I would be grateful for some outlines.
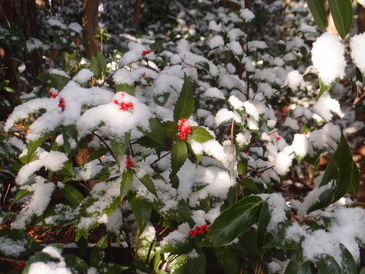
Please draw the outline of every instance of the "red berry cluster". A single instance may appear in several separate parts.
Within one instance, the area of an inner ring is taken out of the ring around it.
[[[64,98],[60,98],[59,101],[58,107],[60,107],[63,113],[65,110],[65,102]]]
[[[52,98],[56,98],[58,95],[58,94],[51,91],[48,91],[49,95],[50,94]]]
[[[209,231],[209,228],[207,224],[206,224],[202,226],[196,226],[194,230],[189,231],[190,236],[195,237],[198,235],[204,234]]]
[[[177,131],[180,139],[182,140],[186,139],[188,134],[192,133],[192,129],[191,126],[189,126],[185,125],[187,121],[187,119],[183,118],[179,120],[178,125],[178,129]]]
[[[128,103],[120,102],[117,100],[112,101],[119,106],[121,111],[133,110],[134,108],[134,106],[132,102],[126,102]]]
[[[130,156],[127,156],[126,163],[126,167],[129,168],[136,166],[135,165],[135,163],[131,160]]]
[[[151,50],[146,50],[141,53],[142,55],[143,56],[144,56],[152,52]]]
[[[20,270],[24,269],[25,265],[24,263],[21,263],[13,267],[14,270]]]
[[[146,77],[146,73],[144,72],[141,76],[145,78]]]

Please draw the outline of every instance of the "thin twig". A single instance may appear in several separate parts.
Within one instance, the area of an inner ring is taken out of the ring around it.
[[[172,153],[170,152],[167,153],[154,161],[155,162],[153,162],[149,165],[152,166],[162,159]]]
[[[93,131],[93,135],[97,137],[108,149],[110,153],[113,157],[116,161],[116,158],[111,148],[106,142],[103,138],[94,132]]]

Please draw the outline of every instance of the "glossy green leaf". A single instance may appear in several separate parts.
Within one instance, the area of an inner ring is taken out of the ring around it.
[[[286,234],[286,230],[294,223],[290,221],[289,221],[282,223],[280,228],[274,237],[274,239],[269,243],[264,246],[265,249],[269,249],[274,247],[279,249],[286,250],[295,250],[299,248],[300,247],[300,243],[302,239],[298,239],[298,242],[290,241],[288,240]]]
[[[312,274],[314,273],[313,264],[310,262],[306,261],[305,262],[303,256],[302,251],[301,249],[297,249],[292,256],[285,270],[284,274]]]
[[[353,19],[353,15],[352,4],[351,0],[328,0],[329,5],[331,13],[333,18],[334,24],[338,32],[343,39],[344,39],[349,32],[351,28]]]
[[[183,118],[188,119],[191,115],[193,113],[194,107],[194,94],[193,85],[190,81],[186,75],[184,77],[184,83],[181,91],[176,103],[174,111],[174,121],[177,122],[181,119]]]
[[[111,148],[115,159],[118,165],[120,165],[121,161],[127,150],[129,143],[129,134],[127,134],[122,138],[111,139]]]
[[[203,143],[213,139],[214,138],[205,128],[197,126],[193,126],[192,129],[192,133],[188,135],[188,140],[194,140],[200,143]]]
[[[165,133],[163,125],[155,118],[153,118],[149,120],[151,130],[149,132],[145,132],[145,135],[151,139],[155,142],[161,145],[164,145],[165,141]],[[174,123],[175,127],[174,125],[175,128],[174,131],[176,131],[176,125]]]
[[[170,178],[172,178],[175,176],[187,159],[188,153],[187,147],[184,141],[178,139],[173,143],[171,153],[171,166],[172,172],[171,170]]]
[[[37,79],[58,90],[59,91],[61,91],[71,79],[71,78],[59,74],[55,74],[43,73],[39,75],[38,74]]]
[[[120,188],[120,196],[123,200],[123,197],[127,195],[133,182],[134,171],[130,169],[128,169],[123,173],[122,178],[122,180]]]
[[[120,92],[124,92],[129,94],[133,96],[135,95],[135,87],[136,86],[132,85],[121,83],[122,84],[117,84],[115,85],[116,91]]]
[[[331,84],[327,85],[323,82],[322,82],[320,78],[319,82],[319,92],[316,99],[317,101],[321,96],[322,94],[329,91],[340,79],[341,78],[337,78],[336,80],[331,83]]]
[[[13,203],[17,203],[20,200],[29,195],[33,194],[33,191],[30,191],[26,189],[22,189],[18,190],[14,198],[14,199]]]
[[[87,273],[87,271],[89,268],[88,264],[85,261],[78,257],[74,254],[65,254],[63,256],[65,260],[66,265],[71,268],[81,272],[83,273]]]
[[[318,27],[321,32],[325,32],[327,27],[327,14],[325,9],[325,5],[323,0],[306,0],[308,7]]]
[[[34,141],[30,141],[27,146],[28,152],[26,159],[26,160],[27,161],[22,163],[26,164],[30,162],[31,162],[38,147],[39,147],[43,144],[47,137],[48,136],[44,136]]]
[[[257,248],[258,252],[262,255],[263,246],[264,244],[267,232],[267,227],[270,221],[271,217],[270,211],[269,208],[268,203],[265,201],[262,205],[258,223],[257,234]]]
[[[261,208],[263,202],[261,198],[256,196],[250,196],[244,198],[236,203],[234,205],[217,217],[213,224],[212,224],[207,237],[207,241],[208,245],[216,246],[222,246],[231,242],[237,237],[244,231],[252,226],[252,224],[256,223],[258,219],[258,213]]]
[[[145,177],[139,178],[139,179],[142,184],[153,194],[157,197],[157,193],[155,187],[155,186],[150,176],[148,175],[143,176]]]
[[[139,230],[139,235],[140,235],[144,232],[145,227],[149,220],[151,216],[152,210],[152,205],[144,199],[137,196],[134,196],[130,201],[131,206],[137,222]]]
[[[237,249],[230,247],[218,247],[220,248],[215,248],[215,254],[217,258],[220,265],[224,271],[224,273],[237,273],[237,269],[239,265],[239,252]]]
[[[103,156],[107,154],[110,151],[106,148],[103,147],[91,153],[88,158],[87,157],[86,163],[90,162],[96,159],[98,159]]]
[[[91,251],[90,260],[90,265],[95,267],[101,264],[103,261],[105,255],[104,250],[107,247],[108,243],[108,239],[107,234],[100,239],[92,249]]]
[[[344,273],[341,269],[341,267],[337,262],[332,256],[322,256],[316,260],[316,265],[321,274],[327,274],[340,273]]]
[[[67,200],[70,203],[74,206],[77,206],[83,201],[84,197],[77,189],[70,185],[66,184],[65,184],[63,188],[59,189],[62,194]]]
[[[194,248],[194,249],[197,254],[198,255],[193,257],[187,256],[187,260],[183,263],[181,267],[175,270],[174,273],[178,274],[193,273],[205,273],[206,271],[206,259],[203,250],[199,248]]]
[[[97,56],[92,57],[91,61],[90,62],[90,70],[95,74],[93,75],[97,78],[99,78],[102,76],[106,69],[106,60],[102,53],[100,51]]]
[[[63,134],[64,147],[66,154],[71,155],[72,155],[76,148],[73,148],[72,145],[72,140],[74,140],[77,144],[77,130],[75,125],[71,125],[63,127],[62,135]]]
[[[320,186],[326,185],[332,182],[335,182],[332,188],[329,189],[322,193],[318,200],[318,202],[310,207],[308,211],[309,212],[325,207],[341,198],[344,194],[348,193],[355,194],[358,188],[360,181],[360,175],[359,170],[353,160],[352,155],[351,149],[348,144],[348,143],[343,134],[341,134],[341,138],[340,142],[336,151],[332,157],[323,176]]]
[[[171,121],[168,121],[161,124],[161,125],[165,136],[172,139],[173,138],[177,135],[177,125],[176,123]]]
[[[345,271],[345,270],[349,273],[356,273],[357,271],[357,265],[352,255],[348,249],[342,244],[340,244],[342,261],[341,264],[342,269]]]

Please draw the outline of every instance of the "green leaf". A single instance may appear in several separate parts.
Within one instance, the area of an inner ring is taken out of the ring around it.
[[[108,239],[107,234],[100,239],[92,249],[91,251],[90,260],[90,265],[95,267],[99,265],[103,262],[105,254],[104,253],[104,249],[107,247],[108,243]]]
[[[132,169],[128,169],[123,173],[122,178],[122,180],[120,188],[120,197],[123,199],[124,196],[126,196],[133,182],[134,171]]]
[[[165,141],[165,130],[162,124],[155,118],[153,118],[149,120],[150,126],[151,131],[147,132],[144,132],[146,136],[153,140],[155,142],[161,145],[164,145]],[[176,126],[174,122],[173,125],[175,133],[176,135]]]
[[[62,194],[67,200],[69,202],[74,206],[77,206],[83,201],[84,197],[77,189],[70,185],[66,184],[65,184],[63,188],[59,189]]]
[[[321,96],[322,94],[329,91],[340,79],[341,78],[337,78],[337,79],[328,85],[327,85],[323,82],[320,80],[319,81],[320,89],[319,87],[319,92],[316,99],[317,101]]]
[[[327,190],[319,197],[319,201],[313,205],[309,208],[308,213],[315,210],[325,207],[341,198],[344,194],[348,193],[355,194],[358,188],[360,181],[360,175],[359,170],[354,162],[352,157],[352,153],[347,141],[342,133],[340,142],[336,151],[330,160],[319,187],[329,184],[331,182],[335,182],[332,188]]]
[[[184,77],[184,82],[181,93],[180,94],[177,100],[174,111],[174,121],[177,122],[181,119],[183,118],[188,119],[191,115],[193,113],[194,107],[194,92],[192,83],[191,83],[186,75]]]
[[[67,266],[79,271],[83,273],[86,273],[89,268],[88,264],[85,261],[78,257],[74,254],[67,254],[63,255],[64,258]]]
[[[351,0],[328,0],[329,5],[331,13],[333,18],[334,24],[338,32],[343,39],[344,39],[350,30],[352,25],[353,17],[352,4]]]
[[[303,255],[301,249],[297,249],[292,256],[285,270],[284,274],[311,274],[315,273],[313,268],[313,264],[312,263],[308,261],[304,261]]]
[[[162,126],[163,132],[165,136],[172,139],[173,138],[177,135],[177,125],[176,123],[171,121],[168,121],[161,124]]]
[[[203,143],[208,141],[214,139],[214,138],[205,128],[197,126],[192,126],[192,133],[188,135],[188,140],[194,140],[200,143]]]
[[[111,140],[111,147],[115,160],[119,166],[123,157],[124,156],[129,144],[129,139],[130,135],[128,134],[127,134],[122,138],[116,138]]]
[[[124,92],[129,94],[133,96],[135,95],[135,87],[134,85],[130,85],[123,83],[119,84],[117,84],[115,85],[116,91],[120,92]]]
[[[130,201],[131,206],[137,222],[138,224],[139,231],[139,235],[140,235],[144,232],[145,227],[149,220],[151,216],[152,210],[152,205],[144,199],[136,196],[134,196]]]
[[[216,246],[222,246],[231,242],[237,237],[244,231],[252,226],[257,221],[258,217],[258,212],[263,202],[261,198],[256,196],[250,196],[244,198],[235,204],[216,218],[209,231],[207,238],[207,243]]]
[[[154,42],[154,43],[149,46],[151,50],[155,52],[159,52],[163,50],[164,50],[164,42],[162,40],[158,40]]]
[[[224,273],[237,273],[237,268],[239,264],[239,252],[237,249],[230,247],[220,247],[214,249],[219,263],[220,263],[220,265],[224,271]]]
[[[47,137],[48,136],[44,136],[34,141],[30,141],[27,146],[28,152],[26,159],[26,162],[23,163],[26,164],[32,161],[34,155],[38,147],[39,147],[43,144]]]
[[[14,199],[13,203],[16,203],[23,198],[34,193],[33,191],[30,191],[26,189],[21,189],[18,191],[17,192]]]
[[[287,238],[286,234],[286,230],[291,226],[292,226],[293,222],[289,221],[283,223],[272,241],[264,246],[265,249],[269,249],[274,247],[279,249],[286,250],[295,250],[299,248],[301,239],[298,239],[298,242],[290,241]]]
[[[140,178],[139,179],[142,184],[153,194],[157,197],[157,194],[154,183],[153,182],[149,175],[145,175],[144,177]]]
[[[90,162],[96,159],[98,159],[103,156],[107,154],[110,151],[106,148],[103,147],[99,149],[90,154],[85,163],[85,164]]]
[[[306,0],[308,7],[318,27],[321,32],[326,32],[327,24],[327,14],[325,9],[325,5],[323,0]]]
[[[316,265],[321,274],[327,274],[340,273],[344,273],[341,269],[341,267],[333,257],[328,255],[326,256],[322,256],[316,260]],[[351,273],[353,272],[349,272],[347,273]]]
[[[90,70],[95,74],[93,75],[97,78],[100,78],[106,70],[106,60],[102,53],[100,51],[97,56],[92,57],[91,61],[90,62]]]
[[[43,73],[35,77],[39,80],[47,84],[47,85],[56,89],[59,91],[61,91],[71,79],[71,78],[58,74],[47,73]]]
[[[175,270],[174,273],[178,274],[193,273],[206,273],[206,259],[203,250],[200,248],[194,248],[194,249],[197,254],[197,256],[191,257],[187,256],[187,260],[183,263],[181,267]]]
[[[75,125],[69,125],[71,126],[67,126],[63,127],[63,132],[62,130],[63,135],[64,147],[66,154],[71,155],[73,154],[76,148],[72,148],[72,145],[70,141],[73,140],[77,143],[77,130]]]
[[[187,159],[188,153],[187,147],[184,141],[178,139],[173,143],[171,153],[171,168],[172,170],[170,175],[170,179],[174,177],[180,169]]]
[[[357,265],[352,255],[348,249],[342,244],[340,244],[342,261],[341,264],[342,269],[348,273],[357,273]]]
[[[271,218],[271,216],[268,203],[265,201],[262,205],[258,223],[257,234],[257,249],[261,256],[262,257],[263,252],[262,252],[267,232],[266,231]]]

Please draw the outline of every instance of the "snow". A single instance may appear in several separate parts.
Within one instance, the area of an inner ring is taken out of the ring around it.
[[[267,227],[267,231],[270,233],[274,233],[277,232],[280,227],[280,223],[281,223],[287,220],[286,212],[288,209],[288,207],[285,200],[280,194],[276,193],[271,193],[273,194],[261,194],[257,196],[261,197],[264,201],[265,200],[268,205],[270,213],[270,220]]]
[[[31,198],[30,202],[25,206],[17,216],[15,220],[11,225],[12,229],[24,229],[27,223],[33,215],[39,216],[43,214],[47,207],[51,199],[52,194],[56,186],[52,183],[46,183],[45,179],[37,175],[35,178],[36,185],[35,183],[35,189],[34,193]]]
[[[350,42],[351,52],[351,56],[354,63],[359,69],[362,73],[364,76],[365,74],[365,57],[363,53],[365,46],[365,32],[361,34],[355,35],[355,36],[351,38]]]
[[[332,112],[335,113],[341,118],[344,116],[339,103],[336,99],[331,98],[329,94],[325,92],[318,100],[313,106],[311,110],[318,115],[328,122],[332,120],[333,115]]]
[[[73,22],[69,24],[68,27],[70,29],[74,31],[80,35],[82,35],[83,29],[81,25],[76,22]]]
[[[274,169],[279,175],[285,175],[289,170],[292,164],[292,159],[293,157],[286,152],[284,151],[282,151],[278,153],[275,160]]]
[[[27,242],[25,239],[21,240],[13,240],[9,238],[5,237],[0,237],[0,252],[5,255],[8,256],[13,257],[17,257],[18,255],[26,250],[25,245],[26,247]]]
[[[73,79],[75,81],[79,83],[85,83],[91,79],[94,75],[94,74],[91,70],[84,68],[83,67]]]
[[[210,21],[209,24],[209,29],[217,32],[221,32],[222,30],[221,26],[220,26],[215,22],[217,21]]]
[[[224,41],[222,37],[223,36],[218,35],[216,36],[215,36],[211,39],[208,41],[208,44],[211,49],[217,48],[223,46],[224,46]]]
[[[61,169],[63,165],[68,159],[67,155],[61,152],[55,151],[48,152],[44,151],[38,152],[38,159],[25,165],[20,169],[16,178],[16,184],[21,185],[26,184],[33,174],[37,171],[43,167],[48,170],[57,171]]]
[[[240,17],[241,17],[247,22],[251,22],[255,17],[254,13],[248,9],[244,8],[246,9],[241,9],[240,12]]]
[[[210,88],[209,88],[205,91],[204,96],[205,97],[210,97],[220,99],[225,99],[225,97],[222,91],[221,92],[218,88],[212,87]]]
[[[340,41],[339,36],[328,32],[323,34],[313,43],[312,54],[312,59],[313,65],[315,69],[318,73],[320,79],[327,85],[329,85],[337,79],[335,78],[343,78],[345,74],[346,61],[344,55],[345,47]]]
[[[294,138],[292,145],[293,150],[296,155],[301,157],[305,157],[305,155],[307,155],[309,148],[309,142],[307,136],[303,134],[296,134],[295,133]]]
[[[304,83],[303,76],[303,75],[298,72],[300,71],[294,70],[288,73],[285,81],[285,85],[286,85],[291,89],[294,91],[298,91],[297,90],[302,88]]]
[[[149,127],[149,119],[152,117],[148,107],[140,102],[138,99],[126,93],[119,92],[114,95],[112,102],[92,108],[86,111],[78,120],[76,124],[80,137],[92,132],[93,130],[97,129],[101,132],[103,136],[107,136],[122,137],[137,127],[140,127],[147,130]],[[125,103],[133,103],[133,109],[123,111],[118,104],[114,103],[115,100]]]

